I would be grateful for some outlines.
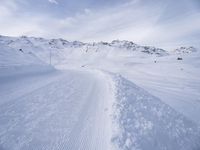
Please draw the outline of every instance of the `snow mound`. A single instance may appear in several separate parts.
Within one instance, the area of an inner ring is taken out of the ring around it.
[[[197,125],[180,114],[159,99],[151,95],[131,82],[127,80],[120,76],[115,76],[114,79],[116,86],[116,102],[114,106],[115,111],[114,120],[117,126],[116,130],[116,134],[114,135],[112,140],[118,149],[125,150],[170,150],[174,149],[179,150],[189,150],[200,149],[200,129]]]

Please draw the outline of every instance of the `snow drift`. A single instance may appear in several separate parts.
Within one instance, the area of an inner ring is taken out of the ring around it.
[[[114,117],[114,121],[118,127],[118,133],[117,131],[113,138],[113,141],[117,146],[118,149],[129,150],[170,150],[174,149],[179,150],[195,150],[200,149],[200,127],[164,103],[159,99],[137,86],[133,83],[129,81],[118,75],[114,77],[114,81],[116,88],[116,100],[114,106],[115,112]]]

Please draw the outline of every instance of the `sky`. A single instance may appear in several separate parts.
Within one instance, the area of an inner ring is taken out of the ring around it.
[[[168,49],[175,48],[181,46],[193,46],[200,47],[200,0],[0,0],[0,34],[10,36],[19,36],[23,35],[50,38],[63,38],[70,41],[79,40],[84,42],[111,41],[116,39],[123,40],[129,40],[142,45],[150,45]]]

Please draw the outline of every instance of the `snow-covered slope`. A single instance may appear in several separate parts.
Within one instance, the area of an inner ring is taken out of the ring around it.
[[[115,76],[114,79],[116,87],[116,101],[114,105],[116,112],[114,117],[117,125],[118,125],[118,131],[113,138],[114,143],[117,145],[119,149],[128,150],[170,150],[175,149],[179,150],[200,149],[200,144],[199,142],[200,138],[200,130],[199,126],[182,115],[166,104],[161,100],[142,89],[130,81],[127,80],[120,76]]]
[[[1,82],[5,81],[6,80],[10,80],[12,76],[12,78],[16,78],[18,76],[35,74],[36,73],[41,73],[48,72],[54,70],[52,66],[50,66],[38,58],[35,54],[30,51],[21,50],[23,49],[19,48],[20,49],[10,47],[6,44],[1,43],[0,46],[0,74]]]
[[[3,44],[15,49],[21,49],[24,51],[33,53],[39,58],[47,63],[50,63],[50,54],[51,56],[53,66],[59,66],[65,64],[69,64],[77,66],[77,65],[81,66],[87,64],[93,63],[97,60],[107,59],[112,59],[118,57],[128,57],[137,55],[141,55],[141,57],[158,56],[164,56],[168,55],[168,52],[162,49],[146,46],[140,46],[132,42],[128,41],[123,41],[115,40],[110,43],[105,42],[93,43],[84,43],[77,41],[70,42],[63,39],[48,39],[29,37],[24,36],[20,37],[10,37],[0,36],[0,44]],[[79,61],[79,63],[76,62]]]
[[[195,52],[198,50],[196,48],[192,47],[181,47],[176,49],[172,52],[174,53],[179,54],[190,53]]]
[[[30,37],[10,37],[0,36],[0,145],[0,149],[7,150],[15,149],[17,150],[36,149],[91,150],[95,149],[100,150],[175,150],[196,150],[200,149],[200,120],[199,115],[200,111],[200,73],[199,69],[200,61],[200,52],[197,50],[177,50],[178,53],[170,52],[157,48],[146,46],[140,46],[129,41],[122,41],[116,40],[110,43],[105,42],[93,43],[83,43],[78,41],[70,42],[63,39],[49,39]],[[52,66],[64,70],[55,71]]]
[[[102,76],[97,74],[93,75],[93,73],[77,71],[72,71],[68,70],[67,72],[41,75],[22,79],[0,87],[1,92],[0,115],[0,149],[11,150],[23,150],[32,149],[37,150],[46,149],[75,150],[82,149],[111,150],[112,145],[110,141],[111,137],[111,124],[112,120],[110,117],[111,106],[110,101],[112,94],[110,94],[109,86],[103,82],[104,80]],[[9,94],[10,91],[11,97]]]
[[[60,74],[47,74],[40,76],[36,76],[18,80],[0,87],[1,91],[0,116],[0,147],[3,149],[14,149],[18,150],[35,149],[65,149],[69,150],[74,149],[87,150],[91,149],[104,150],[130,150],[134,149],[149,150],[156,150],[165,149],[170,150],[174,148],[183,150],[198,149],[199,145],[200,134],[198,125],[188,119],[167,105],[157,98],[153,96],[131,82],[118,75],[111,75],[107,73],[95,70],[91,71],[76,71],[68,70]]]
[[[27,65],[44,65],[44,62],[43,62],[36,57],[32,52],[28,52],[24,51],[21,49],[14,49],[9,47],[5,45],[0,45],[0,66],[1,68],[4,67],[18,66]]]

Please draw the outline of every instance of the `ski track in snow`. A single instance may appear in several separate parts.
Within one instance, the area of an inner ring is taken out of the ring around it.
[[[12,99],[7,102],[0,105],[0,141],[1,149],[6,150],[16,150],[39,149],[37,150],[46,149],[56,149],[54,150],[60,149],[73,150],[71,149],[95,150],[110,149],[111,127],[110,109],[108,87],[102,82],[102,79],[96,79],[93,75],[77,72],[75,73],[66,73],[66,75],[60,76],[51,82],[39,88],[15,98]]]
[[[90,44],[78,42],[79,41],[71,42],[61,39],[55,39],[49,40],[41,38],[20,37],[16,38],[0,36],[0,150],[200,150],[200,119],[199,115],[200,101],[199,96],[200,82],[199,77],[200,53],[192,47],[176,49],[175,52],[170,53],[162,49],[134,44],[133,42],[116,40],[110,43],[102,42]],[[176,60],[178,56],[183,60]],[[55,68],[63,70],[61,71],[55,70]]]
[[[45,150],[49,149],[54,150],[121,150],[169,150],[173,149],[190,150],[195,150],[200,148],[200,136],[199,127],[194,123],[183,116],[157,98],[151,95],[133,83],[118,75],[103,72],[95,70],[87,71],[75,71],[69,70],[63,73],[54,73],[43,75],[39,77],[28,77],[12,83],[5,84],[0,87],[3,90],[0,97],[5,98],[0,105],[0,149],[5,150]],[[6,102],[7,91],[5,90],[10,88],[13,93]],[[38,82],[38,79],[43,80],[43,82]],[[23,83],[21,88],[19,83]]]

